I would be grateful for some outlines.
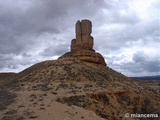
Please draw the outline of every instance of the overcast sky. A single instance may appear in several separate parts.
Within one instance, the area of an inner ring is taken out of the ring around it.
[[[66,52],[70,51],[70,44],[72,39],[75,38],[75,24],[77,20],[88,19],[92,21],[92,35],[94,38],[94,49],[103,55],[108,66],[117,71],[128,76],[137,76],[160,75],[160,4],[160,0],[1,0],[0,3],[0,72],[18,72],[38,62],[49,60],[56,59]]]

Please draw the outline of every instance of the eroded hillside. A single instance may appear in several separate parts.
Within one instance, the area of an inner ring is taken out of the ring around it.
[[[73,107],[77,110],[78,109],[82,109],[86,110],[90,112],[91,110],[93,116],[97,115],[97,119],[103,118],[110,119],[115,119],[117,120],[126,119],[124,115],[126,113],[158,113],[160,108],[159,101],[160,99],[159,94],[154,93],[154,91],[148,90],[142,86],[138,85],[138,83],[111,69],[102,65],[95,64],[84,62],[74,58],[72,59],[68,59],[64,58],[56,61],[46,61],[32,66],[16,75],[5,87],[10,88],[8,89],[17,95],[16,100],[17,102],[2,112],[3,113],[2,118],[6,116],[11,116],[4,113],[8,112],[12,107],[15,112],[14,114],[17,114],[25,119],[29,119],[36,115],[35,119],[42,119],[41,112],[43,111],[44,114],[51,114],[51,112],[58,103],[62,110],[61,112],[65,112],[66,116],[70,115],[72,113],[72,118],[78,119],[78,111],[73,113],[69,109]],[[32,113],[33,111],[34,115],[26,115],[25,110]],[[63,107],[68,107],[68,112],[63,111]],[[87,116],[83,116],[85,120]],[[94,119],[92,117],[87,119]]]

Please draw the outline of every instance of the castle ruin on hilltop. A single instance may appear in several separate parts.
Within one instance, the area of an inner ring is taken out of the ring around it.
[[[75,58],[81,60],[82,62],[86,62],[102,65],[106,66],[106,64],[103,57],[100,53],[96,52],[95,51],[93,48],[94,43],[94,39],[91,35],[92,31],[92,22],[90,20],[84,19],[86,20],[77,21],[75,26],[76,38],[71,41],[71,51],[66,53],[60,57],[58,58],[60,59],[64,59],[68,58],[66,59]]]

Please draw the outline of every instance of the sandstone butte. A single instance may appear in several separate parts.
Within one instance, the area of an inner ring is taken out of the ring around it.
[[[77,21],[76,26],[76,39],[71,40],[71,50],[60,57],[56,60],[49,60],[38,63],[16,74],[11,73],[5,74],[0,74],[0,119],[3,120],[72,120],[141,120],[146,119],[150,120],[150,118],[138,118],[125,117],[125,113],[152,114],[160,115],[160,94],[153,89],[125,76],[122,74],[115,71],[108,67],[103,58],[101,54],[96,52],[93,48],[94,42],[93,38],[91,35],[92,29],[92,25],[91,21],[87,20],[83,20],[81,21]],[[157,120],[160,118],[156,118],[153,120]]]

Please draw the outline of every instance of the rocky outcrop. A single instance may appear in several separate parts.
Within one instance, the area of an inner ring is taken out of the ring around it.
[[[76,57],[82,61],[89,62],[97,64],[106,65],[106,62],[105,64],[104,59],[100,53],[98,53],[86,50],[82,50],[80,51],[79,51],[73,54],[74,57]]]
[[[104,60],[103,56],[99,53],[95,52],[94,48],[93,50],[94,41],[92,35],[91,37],[92,29],[92,22],[89,20],[85,20],[87,19],[80,21],[79,20],[76,22],[75,29],[76,35],[76,39],[73,39],[71,42],[71,52],[69,52],[61,56],[59,59],[64,58],[68,58],[72,57],[77,58],[82,61],[87,62],[98,64],[106,66],[105,60]]]
[[[91,21],[87,20],[82,20],[80,23],[79,19],[76,23],[75,27],[76,35],[76,39],[73,39],[71,43],[71,51],[73,52],[85,49],[85,50],[89,50],[94,51],[93,48],[93,37],[90,35],[92,31],[92,25]]]

